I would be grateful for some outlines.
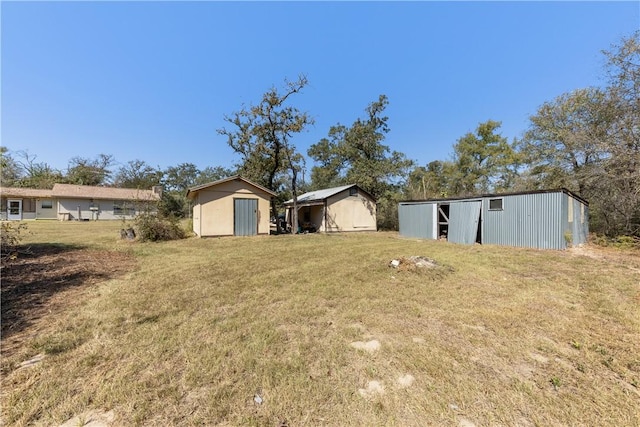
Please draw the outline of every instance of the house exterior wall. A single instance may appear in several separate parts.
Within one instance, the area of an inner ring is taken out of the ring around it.
[[[330,197],[326,200],[327,206],[323,231],[327,232],[344,231],[377,231],[376,218],[376,206],[375,202],[365,195],[360,192],[354,195],[350,195],[350,190],[347,190]]]
[[[62,198],[58,200],[57,218],[61,219],[78,220],[109,220],[132,219],[138,214],[148,211],[155,212],[155,207],[153,202],[148,203],[142,202],[115,200],[99,200]],[[116,206],[127,207],[132,208],[125,211],[116,211]],[[97,211],[90,210],[91,207],[98,207]]]
[[[437,239],[437,227],[435,223],[437,220],[437,203],[429,202],[415,202],[413,203],[400,203],[398,211],[399,219],[399,232],[401,236],[429,239]]]
[[[56,210],[57,202],[55,199],[47,198],[12,197],[11,197],[2,197],[0,203],[0,220],[7,220],[7,200],[22,200],[22,220],[48,219],[57,219],[57,214]],[[50,208],[42,208],[42,202],[50,202],[52,207]]]
[[[258,234],[269,234],[270,230],[269,213],[271,195],[241,180],[235,180],[221,183],[212,187],[198,190],[193,209],[194,231],[198,236],[234,236],[234,199],[238,198],[253,199],[258,199],[258,210],[257,214],[258,228]]]
[[[57,219],[57,209],[58,201],[55,199],[36,199],[36,219]],[[43,207],[43,201],[46,206],[52,206],[50,207]]]

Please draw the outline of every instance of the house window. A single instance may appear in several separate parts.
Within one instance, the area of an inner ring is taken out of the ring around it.
[[[31,213],[36,212],[36,199],[32,199],[26,198],[28,199],[23,199],[22,204],[22,211],[27,213]]]
[[[52,209],[53,207],[53,201],[51,200],[42,200],[41,203],[41,208],[44,209]]]
[[[503,199],[501,198],[497,198],[495,199],[489,199],[489,211],[493,210],[495,211],[499,210],[503,210]]]
[[[115,203],[114,201],[114,206],[113,211],[114,215],[123,215],[125,216],[130,215],[134,215],[135,213],[135,208],[132,204],[125,202],[120,202],[116,201]]]
[[[351,189],[350,187],[349,194],[351,196],[357,196],[358,192],[358,191],[357,187],[352,187]]]

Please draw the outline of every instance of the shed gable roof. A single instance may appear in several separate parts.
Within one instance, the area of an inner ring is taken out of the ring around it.
[[[275,192],[238,175],[235,175],[230,177],[211,182],[193,187],[189,188],[187,192],[187,197],[192,197],[193,194],[199,191],[216,186],[218,185],[236,180],[242,181],[260,190],[269,194],[274,197],[277,195]]]

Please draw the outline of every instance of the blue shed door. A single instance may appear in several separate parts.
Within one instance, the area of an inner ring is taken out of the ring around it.
[[[248,236],[257,234],[258,221],[258,217],[257,213],[258,209],[258,199],[234,199],[234,236]]]
[[[481,201],[468,201],[464,202],[450,203],[448,235],[448,241],[455,243],[466,244],[472,244],[476,242],[480,217]]]

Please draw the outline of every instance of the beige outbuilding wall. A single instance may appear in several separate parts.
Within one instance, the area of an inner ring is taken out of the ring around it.
[[[227,236],[234,235],[234,199],[256,199],[258,204],[257,221],[257,234],[269,234],[270,228],[270,194],[254,186],[242,179],[235,179],[218,183],[209,187],[199,189],[192,191],[195,193],[193,211],[193,231],[200,236]]]
[[[332,232],[337,231],[376,231],[376,203],[370,198],[358,191],[358,194],[350,195],[349,189],[327,199],[326,220],[322,231]]]

